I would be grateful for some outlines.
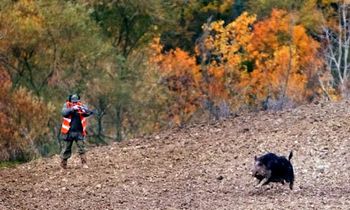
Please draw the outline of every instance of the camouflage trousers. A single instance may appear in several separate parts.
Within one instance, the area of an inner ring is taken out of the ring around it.
[[[61,159],[66,160],[70,158],[72,153],[72,146],[75,141],[78,148],[78,154],[81,155],[82,155],[86,153],[84,137],[81,135],[72,135],[68,134],[68,136],[66,140],[64,140],[64,146],[62,150],[60,155]]]

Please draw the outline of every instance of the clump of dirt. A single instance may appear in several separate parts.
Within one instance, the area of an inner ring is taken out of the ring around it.
[[[108,146],[93,148],[88,152],[89,169],[82,169],[78,157],[74,155],[69,161],[69,167],[66,171],[59,168],[59,156],[47,159],[41,159],[10,169],[0,169],[0,209],[349,209],[350,203],[350,139],[349,134],[350,114],[349,101],[338,103],[324,103],[302,106],[294,109],[277,112],[263,112],[242,114],[215,124],[200,123],[188,126],[186,128],[169,130],[150,136],[112,144]],[[256,182],[250,173],[255,155],[271,152],[287,156],[292,149],[294,154],[291,161],[294,167],[296,178],[293,191],[289,190],[288,186],[275,183],[259,188],[255,188]]]

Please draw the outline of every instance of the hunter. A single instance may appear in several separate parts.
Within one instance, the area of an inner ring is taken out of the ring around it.
[[[88,168],[86,154],[85,143],[87,120],[86,118],[90,116],[93,112],[89,110],[87,106],[80,101],[80,97],[77,93],[69,96],[67,101],[64,104],[62,110],[63,121],[61,129],[62,141],[63,139],[65,143],[60,156],[61,158],[61,164],[60,164],[63,169],[67,169],[67,160],[71,157],[72,151],[72,147],[74,141],[78,148],[78,152],[81,159],[82,167],[84,168]]]

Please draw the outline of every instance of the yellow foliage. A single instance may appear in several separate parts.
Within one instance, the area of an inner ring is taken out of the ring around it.
[[[201,11],[206,12],[211,11],[209,10],[217,11],[219,13],[223,13],[231,8],[234,1],[235,0],[216,0],[211,2],[206,6],[201,9]]]
[[[304,27],[300,25],[293,25],[293,15],[281,10],[273,10],[271,17],[254,25],[254,29],[251,41],[247,47],[250,59],[255,61],[255,68],[250,78],[244,78],[250,80],[249,84],[255,92],[260,92],[257,96],[257,100],[264,100],[269,94],[278,99],[285,92],[287,97],[296,102],[301,102],[311,95],[313,91],[306,91],[307,87],[307,83],[312,76],[314,76],[322,61],[317,56],[317,52],[319,48],[319,44],[307,35]],[[262,74],[253,74],[256,72],[265,72]],[[265,90],[265,94],[261,95],[261,90]],[[240,85],[247,85],[247,80]],[[311,61],[313,65],[309,65]]]
[[[221,59],[218,61],[212,61],[208,67],[203,70],[207,72],[209,79],[203,81],[201,86],[204,88],[210,100],[218,103],[229,98],[231,89],[230,86],[236,83],[238,78],[241,73],[246,71],[245,67],[241,66],[242,62],[248,59],[247,55],[245,52],[249,42],[250,42],[252,33],[250,27],[256,20],[256,15],[250,15],[246,12],[245,12],[234,21],[224,26],[224,21],[217,21],[213,22],[208,26],[204,25],[203,30],[208,31],[212,34],[204,39],[205,48],[210,52],[212,56]]]
[[[23,47],[36,41],[42,34],[45,28],[44,23],[44,19],[39,12],[38,6],[36,1],[24,0],[20,0],[14,3],[12,7],[8,8],[0,13],[1,26],[0,27],[0,32],[4,39],[0,39],[0,49],[6,49],[16,40],[17,47]]]
[[[256,19],[256,16],[250,15],[246,12],[245,12],[233,22],[224,27],[224,21],[217,21],[210,24],[207,30],[214,32],[215,36],[209,37],[206,41],[206,47],[210,50],[214,51],[214,53],[219,54],[223,54],[223,59],[227,59],[229,61],[238,59],[236,55],[242,46],[246,46],[250,42],[251,36],[251,31],[249,26],[253,24]]]

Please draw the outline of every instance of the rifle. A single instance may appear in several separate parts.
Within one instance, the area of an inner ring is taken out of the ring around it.
[[[91,115],[96,113],[97,112],[93,110],[89,110],[86,106],[82,106],[80,105],[78,106],[79,110],[78,108],[78,113],[82,113],[80,114],[84,113],[89,114]]]

